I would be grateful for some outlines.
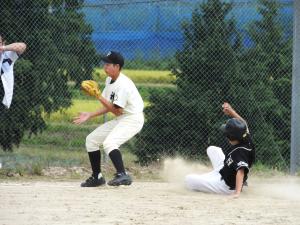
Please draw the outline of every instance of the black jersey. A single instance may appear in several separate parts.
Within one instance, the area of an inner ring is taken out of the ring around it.
[[[250,167],[251,167],[255,160],[255,149],[250,137],[249,136],[249,140],[245,143],[241,143],[237,145],[232,146],[226,151],[224,163],[224,167],[219,171],[226,184],[232,189],[235,189],[236,181],[236,175],[238,170],[242,168],[244,168],[245,173],[244,178],[244,183],[247,179],[247,175],[249,171]]]

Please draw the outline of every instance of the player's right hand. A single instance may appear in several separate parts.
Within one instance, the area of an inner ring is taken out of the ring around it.
[[[5,50],[3,49],[5,49],[4,45],[1,46],[0,44],[0,53],[4,52]]]
[[[233,116],[233,115],[235,112],[231,105],[229,103],[225,102],[222,106],[224,114],[229,116]]]
[[[78,115],[80,116],[74,117],[73,122],[75,124],[79,124],[83,123],[89,119],[91,115],[89,112],[82,112]]]

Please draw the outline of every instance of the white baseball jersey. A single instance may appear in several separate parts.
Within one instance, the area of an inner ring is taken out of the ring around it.
[[[1,75],[1,79],[3,84],[4,92],[5,93],[4,96],[2,103],[8,108],[10,107],[12,101],[14,82],[14,78],[13,67],[15,62],[18,58],[18,54],[16,52],[10,51],[4,51],[0,56],[1,56],[0,61]]]
[[[116,117],[116,118],[101,125],[88,135],[86,139],[86,148],[88,152],[91,152],[99,150],[99,146],[102,145],[107,155],[114,149],[119,149],[120,146],[141,131],[144,123],[144,117],[143,112],[144,104],[142,99],[136,87],[132,81],[126,76],[123,74],[121,72],[117,79],[111,84],[112,79],[109,76],[106,80],[106,85],[102,93],[103,97],[110,102],[123,108],[124,112],[121,116]]]
[[[143,112],[144,104],[142,99],[135,85],[130,78],[129,78],[122,73],[120,73],[117,79],[112,84],[111,81],[111,77],[107,77],[105,87],[102,93],[102,96],[107,100],[114,104],[119,106],[124,109],[124,114],[137,114]]]

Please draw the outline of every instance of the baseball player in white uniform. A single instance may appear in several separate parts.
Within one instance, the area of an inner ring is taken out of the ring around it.
[[[11,105],[13,95],[14,79],[14,75],[13,70],[14,64],[18,58],[26,49],[26,44],[21,42],[17,43],[13,43],[8,45],[5,45],[5,41],[4,37],[1,33],[0,36],[0,72],[2,84],[0,84],[0,93],[3,105],[8,109]]]
[[[89,157],[93,173],[86,181],[81,184],[82,187],[92,187],[104,185],[106,183],[101,171],[101,155],[99,146],[103,145],[104,151],[110,158],[116,170],[116,173],[114,178],[108,182],[108,185],[114,186],[125,185],[130,185],[132,181],[131,177],[126,173],[123,162],[121,153],[119,149],[120,146],[141,131],[144,123],[144,117],[143,113],[144,103],[134,83],[125,75],[121,71],[124,64],[124,58],[120,53],[112,51],[102,58],[104,64],[104,70],[108,76],[105,83],[105,87],[99,100],[103,107],[94,113],[88,112],[80,113],[80,115],[74,119],[74,124],[80,124],[91,118],[110,112],[114,114],[116,118],[101,125],[88,135],[86,139],[86,147]]]
[[[255,160],[255,148],[252,142],[246,122],[228,103],[224,103],[222,107],[225,114],[233,117],[227,121],[227,123],[222,125],[221,130],[231,145],[229,149],[222,150],[221,148],[214,146],[208,147],[207,152],[209,158],[212,164],[213,171],[205,174],[190,174],[185,177],[185,184],[188,189],[197,191],[222,194],[231,195],[235,198],[239,197],[242,190],[243,186],[247,180],[249,171]]]

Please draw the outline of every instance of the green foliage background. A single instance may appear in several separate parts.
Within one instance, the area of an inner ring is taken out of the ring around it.
[[[124,72],[135,82],[145,102],[146,123],[141,133],[124,147],[135,154],[139,163],[148,164],[165,156],[179,155],[192,159],[201,159],[206,157],[205,149],[210,145],[227,146],[217,128],[227,119],[221,111],[222,102],[227,101],[248,121],[257,149],[257,159],[261,163],[286,169],[289,163],[290,132],[292,54],[292,40],[286,38],[278,17],[280,6],[276,0],[259,0],[258,10],[262,18],[249,24],[247,32],[253,41],[251,48],[243,48],[243,34],[237,29],[235,19],[229,16],[233,5],[219,0],[208,0],[194,10],[191,21],[186,21],[182,27],[185,39],[183,49],[172,58],[144,61],[138,58],[127,62]],[[101,122],[102,118],[91,121],[84,126],[78,127],[71,124],[73,116],[81,109],[88,111],[96,110],[98,103],[85,97],[79,92],[78,85],[83,80],[93,78],[100,82],[102,89],[105,76],[103,70],[96,67],[99,58],[91,41],[92,28],[84,22],[84,16],[80,11],[83,1],[79,0],[53,0],[49,9],[49,0],[27,1],[16,1],[2,0],[0,7],[1,18],[0,23],[1,30],[5,30],[8,43],[22,41],[28,44],[27,52],[15,64],[15,90],[13,103],[9,111],[0,105],[0,146],[5,150],[11,150],[15,144],[59,146],[63,148],[84,148],[85,136]],[[8,18],[14,18],[13,22]]]
[[[173,72],[176,79],[177,91],[173,90],[163,93],[153,93],[150,97],[150,105],[146,110],[147,123],[138,138],[137,147],[134,151],[142,163],[148,163],[166,155],[180,155],[192,158],[203,158],[206,154],[206,148],[210,145],[227,146],[223,139],[218,131],[219,126],[227,120],[222,114],[221,106],[224,101],[230,102],[243,117],[247,120],[257,147],[257,160],[270,165],[275,164],[286,169],[288,165],[290,136],[290,110],[292,54],[291,47],[291,40],[286,40],[277,18],[279,6],[276,1],[261,0],[258,10],[262,17],[261,21],[254,21],[249,27],[248,31],[254,42],[253,48],[245,49],[241,47],[242,36],[236,28],[234,19],[228,16],[232,8],[232,4],[222,2],[218,0],[209,0],[194,10],[192,20],[183,25],[185,40],[184,49],[177,53]]]
[[[0,8],[0,13],[2,17],[0,21],[1,32],[4,32],[8,43],[17,42],[25,42],[27,45],[27,50],[15,66],[15,90],[13,101],[10,109],[0,108],[0,146],[5,150],[11,150],[14,145],[18,145],[26,132],[37,134],[39,131],[43,131],[46,125],[42,115],[43,112],[51,113],[70,106],[71,104],[71,92],[67,82],[69,79],[75,81],[76,87],[83,79],[88,79],[92,77],[92,71],[96,64],[98,57],[90,38],[92,31],[91,27],[85,23],[83,14],[78,12],[84,1],[62,0],[57,0],[49,2],[48,0],[28,1],[18,1],[2,0]]]

